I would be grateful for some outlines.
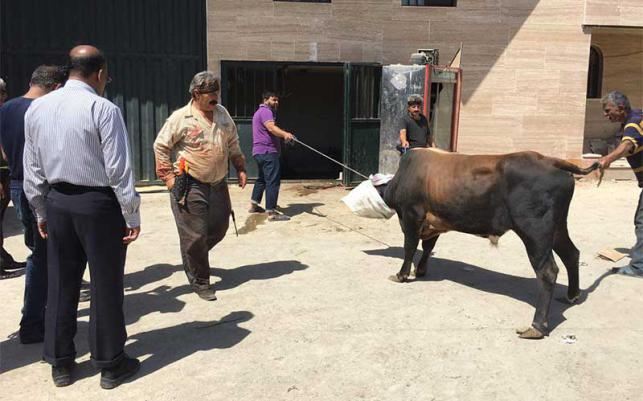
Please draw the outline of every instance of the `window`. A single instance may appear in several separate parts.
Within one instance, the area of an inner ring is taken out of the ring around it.
[[[445,7],[456,7],[456,0],[402,0],[401,5],[404,6],[424,6]]]
[[[601,97],[602,87],[603,58],[601,51],[597,46],[590,46],[590,52],[587,85],[587,98],[593,99]]]
[[[318,3],[331,3],[331,0],[274,0],[272,1],[287,2],[299,2]]]
[[[381,78],[382,71],[380,67],[354,65],[352,68],[351,79],[351,118],[364,119],[379,119],[380,92]]]
[[[225,93],[225,99],[222,93],[222,98],[226,101],[225,105],[230,115],[234,118],[251,118],[259,105],[262,101],[262,93],[267,90],[273,91],[280,95],[286,94],[285,82],[284,76],[285,72],[283,66],[270,63],[266,63],[222,62],[222,77],[225,77],[224,86],[221,91]]]

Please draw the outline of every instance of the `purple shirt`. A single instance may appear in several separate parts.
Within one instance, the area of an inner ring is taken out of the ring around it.
[[[265,126],[265,123],[269,121],[274,121],[274,116],[271,108],[264,104],[261,104],[253,116],[252,122],[253,142],[253,148],[252,152],[253,156],[258,154],[275,153],[279,153],[280,146],[280,142],[279,138],[271,134],[270,133]]]

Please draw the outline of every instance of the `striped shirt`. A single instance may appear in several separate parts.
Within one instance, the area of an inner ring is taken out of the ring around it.
[[[24,184],[24,190],[39,222],[46,221],[45,199],[49,190],[49,184],[64,183],[92,187],[112,187],[120,205],[127,226],[131,228],[140,226],[139,204],[140,198],[134,187],[126,128],[119,108],[108,100],[96,94],[93,88],[81,81],[72,78],[61,88],[35,100],[25,115]]]

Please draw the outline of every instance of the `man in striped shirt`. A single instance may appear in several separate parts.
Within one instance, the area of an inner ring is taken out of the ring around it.
[[[57,387],[71,384],[75,353],[74,340],[79,289],[85,266],[89,264],[91,279],[91,298],[89,339],[92,362],[101,372],[101,387],[108,389],[115,387],[138,370],[140,361],[128,357],[124,351],[126,336],[123,308],[123,278],[127,244],[137,239],[140,231],[139,196],[135,190],[130,161],[126,128],[119,108],[101,96],[109,80],[105,56],[95,47],[83,45],[70,50],[70,76],[64,87],[33,101],[25,116],[24,191],[35,213],[39,234],[48,241],[48,293],[45,320],[44,359],[52,365],[52,378]]]
[[[604,116],[612,122],[621,123],[622,139],[620,144],[614,151],[598,160],[602,168],[608,168],[610,164],[622,157],[626,157],[637,179],[639,187],[643,189],[643,111],[639,109],[633,109],[628,98],[623,93],[616,91],[611,91],[602,100]],[[643,190],[640,194],[634,219],[635,227],[636,243],[630,251],[630,263],[625,266],[615,267],[611,270],[615,273],[633,277],[643,278]]]

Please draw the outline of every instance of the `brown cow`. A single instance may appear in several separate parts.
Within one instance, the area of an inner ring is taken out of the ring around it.
[[[455,154],[432,149],[413,149],[402,157],[398,171],[388,185],[377,187],[387,205],[397,212],[404,235],[404,261],[400,271],[391,278],[402,283],[408,279],[412,262],[419,240],[422,240],[423,253],[416,270],[416,277],[426,275],[429,256],[440,234],[450,231],[457,231],[489,238],[494,242],[507,231],[513,230],[523,241],[539,283],[535,315],[531,327],[517,331],[522,338],[541,338],[548,333],[548,315],[558,270],[552,251],[557,253],[566,267],[569,279],[567,297],[570,303],[577,301],[580,295],[578,266],[580,253],[569,237],[567,226],[568,209],[574,190],[574,179],[571,173],[584,175],[598,168],[598,162],[585,170],[563,160],[544,156],[533,151],[489,156]]]

